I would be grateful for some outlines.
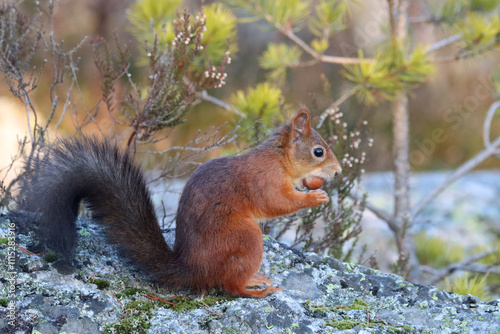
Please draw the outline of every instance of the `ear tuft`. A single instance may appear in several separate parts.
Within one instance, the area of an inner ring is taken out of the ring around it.
[[[306,107],[302,106],[300,109],[293,114],[291,122],[291,130],[294,141],[298,139],[300,136],[304,136],[309,134],[311,130],[310,125],[310,112]]]

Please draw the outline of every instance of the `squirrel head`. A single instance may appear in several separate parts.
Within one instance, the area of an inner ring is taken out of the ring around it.
[[[307,178],[313,176],[328,180],[341,173],[342,169],[336,157],[328,145],[318,132],[311,128],[311,119],[309,109],[302,107],[294,113],[289,124],[289,146],[287,152],[288,158],[292,165],[291,175],[293,185],[299,189],[304,189],[303,181]]]

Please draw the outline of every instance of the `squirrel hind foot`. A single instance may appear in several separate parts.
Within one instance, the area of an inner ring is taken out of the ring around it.
[[[262,290],[250,290],[243,287],[244,288],[231,289],[233,290],[226,289],[226,290],[230,295],[238,297],[257,298],[263,298],[267,296],[276,292],[281,292],[283,291],[281,287],[268,287]]]
[[[261,290],[255,290],[247,289],[247,287],[252,286],[256,286],[256,283],[260,283],[257,285],[262,285],[262,283],[267,283],[271,284],[272,280],[267,279],[265,275],[258,274],[254,274],[250,279],[245,282],[226,282],[224,288],[225,292],[231,295],[236,297],[259,298],[263,298],[269,295],[279,291],[283,291],[281,287],[273,287],[269,286]]]
[[[246,283],[246,287],[256,287],[261,286],[265,284],[267,286],[271,286],[273,282],[273,280],[267,278],[267,276],[262,274],[254,274],[250,280]]]

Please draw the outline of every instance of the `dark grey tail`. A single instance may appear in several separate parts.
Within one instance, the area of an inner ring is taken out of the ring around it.
[[[40,214],[37,230],[41,241],[50,249],[72,259],[76,237],[75,221],[77,217],[79,205],[82,200],[92,212],[93,217],[108,226],[108,234],[111,241],[117,244],[124,255],[143,268],[154,278],[179,287],[189,276],[185,269],[177,263],[176,257],[166,243],[160,230],[143,174],[134,163],[131,155],[123,152],[115,144],[88,137],[80,139],[60,140],[47,148],[44,155],[27,167],[27,177],[20,188],[20,202],[23,209]]]

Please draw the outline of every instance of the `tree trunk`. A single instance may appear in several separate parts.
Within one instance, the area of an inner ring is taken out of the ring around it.
[[[401,222],[407,219],[410,207],[409,188],[409,178],[410,174],[409,157],[409,124],[408,101],[406,93],[402,93],[398,100],[394,102],[392,107],[393,117],[393,148],[394,176],[395,180],[394,189],[394,215],[399,222]]]
[[[402,92],[398,98],[393,104],[392,108],[393,118],[393,138],[394,186],[394,215],[399,228],[396,234],[396,241],[401,258],[406,260],[402,270],[408,280],[418,280],[418,266],[412,234],[407,230],[411,227],[409,219],[410,209],[410,195],[409,180],[410,176],[409,153],[409,121],[408,98],[406,92]],[[409,0],[398,0],[396,9],[393,0],[388,0],[391,19],[392,37],[395,48],[398,42],[407,39],[408,26],[407,24]]]

